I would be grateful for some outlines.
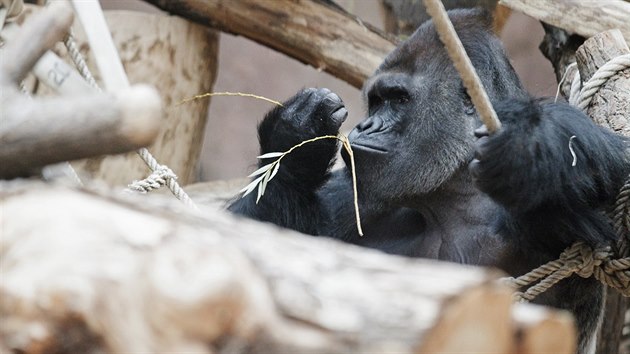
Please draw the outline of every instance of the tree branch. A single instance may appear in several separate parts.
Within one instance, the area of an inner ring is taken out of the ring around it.
[[[360,89],[366,78],[370,76],[386,56],[396,46],[393,42],[355,18],[331,6],[322,5],[320,1],[308,0],[301,1],[285,0],[264,1],[254,0],[182,0],[178,1],[160,0],[143,0],[168,12],[223,31],[244,36],[321,70],[325,71]]]

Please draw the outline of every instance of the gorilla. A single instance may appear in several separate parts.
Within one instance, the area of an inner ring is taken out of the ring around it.
[[[227,208],[235,213],[309,234],[325,236],[399,255],[430,258],[467,264],[498,267],[513,276],[519,276],[544,263],[557,258],[564,249],[579,240],[596,246],[613,241],[616,237],[602,210],[612,203],[630,172],[629,141],[596,125],[584,114],[569,105],[531,98],[523,88],[499,42],[490,29],[490,15],[482,10],[454,10],[449,16],[503,124],[503,128],[491,136],[487,133],[431,23],[427,22],[388,56],[364,86],[363,95],[367,105],[367,117],[350,132],[349,139],[355,156],[359,204],[365,236],[358,236],[354,214],[352,178],[348,167],[330,171],[338,149],[338,142],[329,138],[306,144],[285,157],[274,179],[268,183],[264,196],[257,202],[253,193],[235,201]],[[258,128],[261,153],[282,152],[305,140],[324,135],[336,135],[347,114],[342,100],[328,89],[304,89],[265,116]],[[564,280],[538,298],[537,302],[571,311],[578,321],[580,353],[592,351],[603,304],[603,288],[597,280],[574,276]],[[349,166],[349,155],[342,150],[343,161]],[[262,160],[260,167],[272,161]]]

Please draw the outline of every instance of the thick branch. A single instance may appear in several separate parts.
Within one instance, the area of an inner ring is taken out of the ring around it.
[[[617,28],[622,32],[626,41],[630,41],[630,3],[622,0],[592,1],[570,0],[557,0],[553,1],[543,0],[500,0],[500,4],[524,13],[536,19],[584,37],[590,37],[607,30]]]
[[[0,351],[37,352],[110,352],[238,352],[261,353],[333,352],[354,353],[377,352],[512,352],[518,347],[534,346],[543,352],[570,353],[552,348],[570,348],[574,345],[571,320],[547,314],[530,321],[520,313],[511,313],[511,291],[495,286],[496,272],[458,265],[410,259],[386,254],[322,238],[311,237],[206,209],[203,218],[190,214],[171,199],[160,201],[168,205],[160,207],[155,197],[124,200],[30,182],[22,184],[0,184],[0,207],[3,211],[0,257],[0,311],[5,325],[0,326]],[[551,338],[541,325],[566,335]],[[70,341],[66,334],[70,329],[74,335]]]
[[[331,7],[312,0],[299,1],[287,0],[262,1],[258,0],[183,0],[179,1],[159,0],[145,0],[173,14],[228,32],[244,36],[281,52],[316,68],[327,72],[359,88],[367,77],[371,75],[387,54],[394,49],[394,43],[368,27],[357,19]]]
[[[135,86],[117,94],[94,94],[33,100],[16,92],[2,98],[3,116],[0,128],[0,178],[10,178],[29,175],[38,168],[53,163],[106,154],[114,154],[132,151],[150,144],[157,136],[161,114],[161,101],[156,90],[147,86]]]
[[[115,94],[84,93],[80,95],[38,99],[32,99],[17,91],[16,84],[35,64],[42,55],[67,33],[72,17],[72,12],[64,2],[56,2],[30,18],[11,37],[2,53],[4,59],[0,67],[0,84],[2,113],[0,131],[0,178],[11,178],[30,175],[39,168],[52,163],[99,155],[127,152],[150,144],[156,138],[161,114],[161,99],[154,88],[139,85]],[[46,74],[60,85],[69,78],[68,68],[53,65]]]
[[[43,54],[58,41],[62,40],[67,33],[73,21],[73,15],[72,10],[66,2],[58,1],[50,5],[50,7],[33,17],[18,35],[6,44],[2,54],[3,58],[0,62],[0,84],[6,85],[11,84],[16,84],[23,79]]]

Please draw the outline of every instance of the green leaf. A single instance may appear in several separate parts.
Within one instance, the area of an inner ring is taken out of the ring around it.
[[[265,165],[255,171],[248,176],[249,177],[253,177],[261,174],[267,171],[273,167],[274,163],[270,163],[270,164]]]
[[[268,153],[261,155],[256,158],[260,159],[264,159],[278,157],[282,156],[285,153],[279,152],[272,152]]]

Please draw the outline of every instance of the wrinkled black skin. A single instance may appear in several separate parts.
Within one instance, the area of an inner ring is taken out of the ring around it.
[[[592,245],[608,243],[616,238],[601,210],[612,203],[630,170],[630,163],[626,154],[629,142],[594,124],[581,112],[567,105],[531,99],[522,87],[499,42],[491,33],[488,14],[477,10],[450,11],[449,15],[483,83],[503,125],[498,133],[488,136],[482,131],[473,132],[481,123],[431,23],[425,23],[406,41],[391,53],[364,86],[369,116],[349,134],[355,156],[360,208],[365,236],[358,236],[355,224],[351,178],[348,168],[329,172],[339,144],[333,140],[326,140],[304,146],[288,156],[257,205],[255,192],[236,201],[228,208],[233,212],[310,234],[327,236],[394,254],[497,267],[516,277],[558,256],[564,248],[580,240]],[[339,98],[325,89],[302,90],[283,105],[268,113],[259,127],[261,153],[284,151],[304,140],[318,136],[337,133],[346,113]],[[580,332],[580,351],[585,352],[595,331],[602,306],[602,288],[596,280],[574,276],[561,282],[550,291],[539,297],[538,302],[572,311],[576,316]],[[571,146],[576,155],[576,166],[569,148],[569,140],[573,135]],[[348,155],[342,151],[345,162],[349,166]]]

